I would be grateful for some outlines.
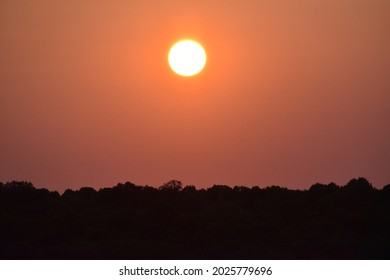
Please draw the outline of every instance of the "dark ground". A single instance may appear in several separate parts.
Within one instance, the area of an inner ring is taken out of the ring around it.
[[[158,189],[126,183],[97,191],[92,188],[82,188],[77,191],[67,190],[63,195],[43,189],[36,189],[31,183],[23,182],[0,183],[0,259],[390,259],[390,184],[380,190],[374,189],[365,178],[352,179],[346,186],[316,184],[306,191],[296,191],[274,186],[263,189],[242,187],[214,186],[206,190],[197,190],[192,186],[182,187],[179,181],[170,181]]]

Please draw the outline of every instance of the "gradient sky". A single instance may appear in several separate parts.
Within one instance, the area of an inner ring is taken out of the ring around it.
[[[24,180],[33,182],[35,186],[61,191],[67,188],[112,186],[119,182],[129,181],[142,185],[158,186],[174,178],[201,188],[219,184],[257,186],[263,187],[274,184],[292,188],[306,188],[315,182],[344,184],[352,178],[364,176],[378,188],[390,182],[390,0],[198,0],[131,1],[111,0],[0,0],[0,181]],[[191,78],[180,77],[171,71],[167,62],[168,50],[174,42],[184,38],[192,38],[203,44],[208,56],[207,66],[201,74]]]

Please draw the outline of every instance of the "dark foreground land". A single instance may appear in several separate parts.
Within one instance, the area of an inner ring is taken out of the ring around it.
[[[380,190],[374,189],[365,178],[352,179],[346,186],[316,184],[306,191],[296,191],[274,186],[263,189],[257,188],[214,186],[206,190],[197,190],[192,186],[182,187],[180,181],[171,181],[158,189],[126,183],[97,191],[92,188],[82,188],[77,191],[67,190],[63,195],[43,189],[36,189],[31,183],[23,182],[0,183],[0,259],[390,259],[390,184]]]

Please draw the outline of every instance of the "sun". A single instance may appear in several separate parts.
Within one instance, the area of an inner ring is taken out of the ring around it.
[[[206,57],[206,53],[204,49],[200,44],[195,41],[191,40],[181,40],[173,45],[170,50],[168,56],[168,61],[170,66],[173,71],[179,75],[188,77],[193,76],[199,73],[205,66],[207,58]]]

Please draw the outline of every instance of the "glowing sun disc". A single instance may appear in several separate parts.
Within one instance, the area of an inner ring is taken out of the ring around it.
[[[198,43],[192,40],[183,40],[174,44],[171,48],[168,55],[168,61],[171,68],[174,72],[182,76],[192,76],[198,74],[204,67],[206,63],[206,55],[205,51],[202,46]]]

